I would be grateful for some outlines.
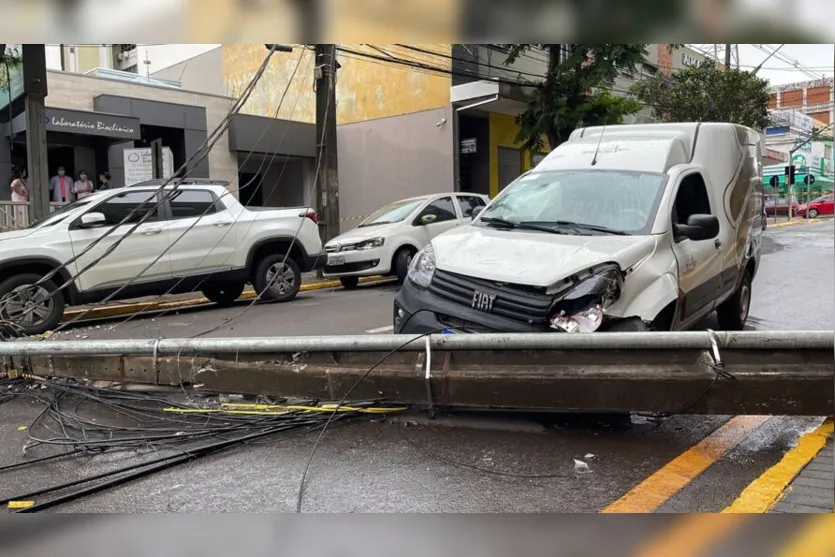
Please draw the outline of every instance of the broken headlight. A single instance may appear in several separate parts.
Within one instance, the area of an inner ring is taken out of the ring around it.
[[[595,332],[601,325],[604,318],[604,310],[617,300],[620,295],[623,279],[621,272],[616,268],[610,267],[583,280],[563,294],[556,300],[551,314],[550,323],[551,328],[565,332]]]

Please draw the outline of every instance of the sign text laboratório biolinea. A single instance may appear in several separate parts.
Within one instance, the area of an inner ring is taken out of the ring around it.
[[[58,127],[67,128],[75,130],[93,130],[101,132],[112,132],[128,134],[135,134],[135,128],[122,126],[116,123],[108,123],[98,120],[94,121],[72,120],[68,120],[63,117],[57,117],[53,116],[48,124],[54,127]]]

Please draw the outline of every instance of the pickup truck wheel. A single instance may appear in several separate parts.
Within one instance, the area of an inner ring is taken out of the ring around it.
[[[399,251],[394,258],[395,262],[394,270],[399,284],[403,284],[407,277],[408,272],[413,256],[411,250],[404,248]]]
[[[253,281],[256,290],[261,300],[277,302],[284,302],[289,301],[296,297],[301,287],[301,272],[295,261],[283,254],[275,254],[266,257],[258,264]]]
[[[202,290],[203,295],[212,302],[220,306],[231,306],[241,295],[245,287],[245,283],[241,282],[218,282],[207,284]]]
[[[40,334],[53,329],[59,324],[63,315],[65,306],[64,298],[60,292],[49,295],[58,288],[51,279],[35,286],[43,277],[36,274],[27,273],[11,277],[0,284],[0,320],[11,322],[24,334],[29,335]]]
[[[751,296],[751,285],[752,281],[750,273],[746,271],[738,288],[732,297],[719,306],[717,313],[719,324],[722,330],[731,331],[738,331],[743,329],[746,323],[749,312]]]
[[[347,290],[352,290],[357,288],[359,284],[359,278],[355,276],[346,276],[339,279],[343,287]]]

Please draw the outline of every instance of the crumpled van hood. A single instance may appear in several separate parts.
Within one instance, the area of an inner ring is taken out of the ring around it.
[[[533,231],[507,230],[475,226],[466,226],[446,232],[433,240],[432,244],[438,269],[476,278],[540,287],[548,287],[567,277],[584,271],[601,263],[616,262],[624,271],[649,256],[656,248],[656,236],[574,235],[559,235]]]

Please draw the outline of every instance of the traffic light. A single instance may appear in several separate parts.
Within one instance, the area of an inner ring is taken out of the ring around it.
[[[794,184],[795,180],[795,171],[796,169],[795,165],[785,166],[785,174],[787,178],[787,184],[790,185]]]

